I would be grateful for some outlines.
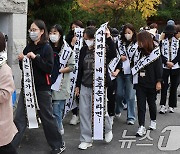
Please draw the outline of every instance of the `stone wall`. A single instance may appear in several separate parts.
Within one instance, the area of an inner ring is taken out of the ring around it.
[[[21,76],[21,72],[19,68],[18,63],[17,57],[19,53],[23,51],[23,50],[26,45],[27,22],[27,1],[29,0],[1,0],[0,5],[0,31],[8,35],[8,44],[7,48],[8,52],[8,63],[11,68],[12,68],[17,91],[19,91],[20,87]]]

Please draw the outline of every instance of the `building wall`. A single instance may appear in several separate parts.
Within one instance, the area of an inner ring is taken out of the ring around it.
[[[19,68],[18,63],[17,57],[19,53],[23,51],[23,50],[26,45],[27,17],[27,1],[29,0],[1,0],[0,5],[0,31],[8,35],[7,49],[8,51],[8,65],[12,68],[15,82],[17,91],[19,91],[20,87],[21,76],[21,72]]]

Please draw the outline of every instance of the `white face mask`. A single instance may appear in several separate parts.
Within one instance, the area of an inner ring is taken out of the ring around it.
[[[29,32],[29,37],[30,37],[32,41],[34,41],[38,40],[38,32]]]
[[[56,35],[53,34],[49,35],[49,37],[52,43],[54,43],[58,42],[60,37],[58,36],[60,35]]]
[[[90,47],[93,46],[94,42],[94,40],[85,40],[85,42],[89,48]]]
[[[125,34],[125,38],[128,40],[131,40],[132,38],[132,34]]]

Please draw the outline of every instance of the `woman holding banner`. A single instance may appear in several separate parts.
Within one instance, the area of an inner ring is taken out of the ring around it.
[[[80,99],[79,103],[80,125],[80,139],[81,143],[78,147],[79,149],[83,149],[84,150],[92,146],[93,139],[92,138],[92,118],[93,110],[92,112],[93,107],[92,104],[94,95],[93,86],[93,77],[94,72],[93,70],[95,58],[94,56],[95,54],[95,38],[96,28],[92,26],[90,26],[85,29],[84,34],[85,45],[82,48],[80,52],[79,65],[78,70],[78,74],[76,86],[76,95],[79,95]],[[106,64],[108,64],[115,56],[116,58],[116,52],[115,48],[114,43],[111,38],[110,33],[108,29],[106,29],[106,53],[105,58],[106,56]],[[105,140],[107,143],[111,141],[113,137],[112,130],[112,125],[109,116],[106,111],[105,122]],[[102,77],[107,79],[106,80],[106,88],[110,83],[111,81],[108,73],[106,69],[106,77]],[[102,112],[98,112],[98,113],[100,117],[103,113]],[[105,96],[104,90],[101,94]],[[104,34],[101,30],[101,34],[104,35]],[[104,108],[105,107],[99,106],[100,107]]]
[[[51,92],[51,88],[50,75],[53,69],[54,59],[53,55],[53,51],[51,47],[48,42],[48,35],[45,24],[42,20],[35,20],[31,25],[29,31],[29,35],[31,40],[22,53],[18,57],[23,74],[22,87],[17,107],[16,114],[14,121],[19,131],[15,137],[13,141],[14,146],[18,147],[22,139],[25,130],[28,122],[29,128],[37,128],[38,126],[36,115],[36,109],[41,120],[46,138],[48,143],[52,149],[51,154],[57,154],[61,153],[65,150],[65,146],[60,133],[58,129],[57,121],[53,115],[52,101]],[[32,65],[31,63],[32,60]]]
[[[61,82],[59,86],[60,91],[52,90],[53,110],[53,112],[57,120],[60,132],[62,133],[60,134],[64,134],[64,129],[62,124],[62,120],[63,112],[66,100],[67,99],[68,99],[70,91],[70,77],[69,75],[72,70],[73,72],[75,62],[74,57],[74,53],[67,43],[63,39],[63,30],[61,26],[56,24],[57,25],[52,26],[50,30],[49,35],[50,43],[53,49],[54,53],[54,65],[51,78],[52,80],[52,84],[54,84],[59,74],[63,74],[63,77]],[[59,61],[63,58],[64,57],[63,61]]]

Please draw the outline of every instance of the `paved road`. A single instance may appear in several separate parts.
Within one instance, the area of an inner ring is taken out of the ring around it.
[[[65,134],[63,137],[66,143],[67,150],[63,154],[170,154],[179,154],[180,152],[180,107],[175,110],[175,113],[168,113],[164,115],[160,115],[158,112],[157,119],[157,130],[149,132],[149,136],[147,133],[147,138],[133,137],[136,133],[138,126],[137,122],[132,126],[126,124],[126,111],[123,111],[122,115],[120,119],[115,119],[113,127],[113,131],[114,137],[111,143],[108,144],[103,141],[94,141],[93,145],[94,146],[86,150],[80,150],[77,148],[79,144],[79,134],[80,130],[79,125],[75,126],[68,125],[71,115],[70,113],[65,119],[64,122]],[[20,147],[18,150],[19,154],[49,154],[50,148],[47,143],[41,126],[41,128],[37,129],[29,130],[27,129],[24,137]],[[147,111],[146,118],[146,126],[149,127],[149,114]],[[168,128],[172,131],[166,131],[162,134],[162,130],[166,128]],[[159,111],[159,97],[157,101],[158,107]],[[123,145],[127,139],[129,141],[123,146]],[[161,139],[163,139],[163,143],[161,145]],[[178,98],[178,102],[180,102],[180,98]],[[159,143],[159,148],[158,146]]]

